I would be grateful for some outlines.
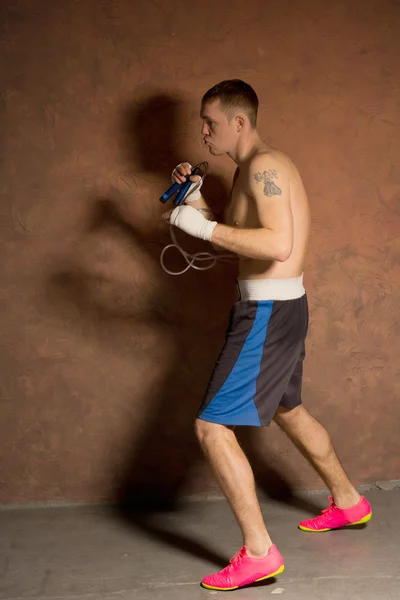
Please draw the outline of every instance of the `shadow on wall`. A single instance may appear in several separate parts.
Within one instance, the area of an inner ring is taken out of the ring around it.
[[[199,331],[199,325],[209,318],[209,305],[215,295],[215,304],[220,306],[224,299],[217,289],[210,289],[210,282],[218,279],[214,271],[201,274],[191,272],[182,277],[169,277],[162,272],[159,261],[161,249],[170,242],[168,226],[157,218],[165,210],[155,197],[156,207],[151,215],[141,214],[130,193],[113,188],[88,201],[88,214],[78,247],[53,273],[48,282],[47,293],[52,306],[64,317],[72,305],[78,308],[81,334],[118,352],[121,347],[135,360],[135,353],[142,352],[139,328],[146,327],[169,338],[175,350],[175,361],[163,382],[148,400],[152,413],[140,430],[141,440],[135,439],[133,452],[125,458],[120,480],[114,482],[118,503],[136,510],[162,506],[172,507],[186,481],[192,465],[201,457],[193,431],[193,422],[214,359],[217,355],[221,338],[214,341],[213,351],[194,348],[193,337],[197,334],[204,348],[207,332]],[[120,135],[123,158],[130,166],[134,165],[139,187],[142,174],[148,174],[152,184],[158,179],[168,182],[173,167],[187,156],[182,142],[177,150],[175,133],[182,127],[182,116],[187,108],[185,102],[171,96],[158,94],[136,102],[122,110]],[[107,239],[127,250],[126,277],[120,278],[119,265],[104,265],[96,261],[97,255],[106,252],[98,246]],[[221,179],[210,174],[204,187],[216,197],[219,207],[227,192]],[[185,236],[183,244],[188,251],[205,250],[205,243]],[[178,253],[168,255],[168,267],[175,271],[182,268],[182,259]],[[110,478],[121,469],[120,465],[110,465]],[[147,287],[143,287],[142,280],[151,278],[153,273],[157,274]],[[232,272],[232,290],[235,284]],[[225,294],[225,303],[230,301]]]
[[[160,94],[130,104],[123,113],[121,132],[121,137],[125,158],[130,165],[136,165],[142,172],[153,173],[164,177],[168,182],[173,166],[184,160],[182,156],[183,152],[178,152],[178,145],[176,141],[176,136],[180,126],[185,103],[181,99],[166,95]]]
[[[221,565],[226,564],[226,557],[216,555],[210,547],[166,529],[158,518],[165,511],[179,510],[179,502],[194,466],[202,458],[193,429],[193,422],[215,360],[223,342],[223,335],[235,286],[236,267],[224,265],[203,273],[191,272],[182,277],[166,277],[161,273],[156,283],[144,294],[141,286],[131,280],[124,289],[118,289],[119,281],[90,270],[90,264],[79,254],[70,258],[70,263],[54,274],[49,283],[52,305],[76,305],[87,332],[100,331],[102,340],[118,348],[120,338],[128,341],[124,350],[133,353],[143,351],[135,341],[138,329],[144,325],[163,332],[171,338],[176,349],[174,361],[158,390],[148,400],[153,412],[141,429],[141,436],[124,462],[122,469],[118,466],[119,478],[115,482],[115,497],[118,516],[146,533],[190,553]],[[179,100],[158,94],[131,106],[123,112],[121,139],[126,161],[140,166],[141,172],[156,175],[168,180],[173,166],[186,158],[183,143],[177,152],[175,129],[179,129],[182,107]],[[82,238],[114,232],[118,239],[145,259],[147,265],[159,270],[159,256],[162,247],[169,242],[168,230],[163,223],[144,223],[132,218],[127,206],[132,202],[123,192],[113,190],[90,202],[90,213]],[[263,478],[258,483],[275,499],[290,499],[290,487],[273,468],[266,468],[263,464]],[[204,185],[205,196],[216,199],[215,209],[220,215],[228,192],[219,178],[209,174]],[[210,338],[210,332],[201,325],[210,320],[210,310],[215,305],[222,316],[216,322],[219,333]],[[205,248],[202,241],[185,239],[189,252]],[[243,442],[251,453],[251,433],[243,435]],[[225,293],[215,284],[220,278],[224,268]],[[168,265],[173,269],[182,267],[179,256]],[[129,272],[135,273],[135,265],[130,265]],[[99,291],[103,283],[107,293]],[[307,505],[313,515],[315,507]],[[122,303],[118,299],[121,295],[126,299]]]
[[[187,133],[187,122],[183,115],[188,113],[189,107],[181,98],[160,94],[133,102],[123,112],[121,132],[121,146],[123,150],[123,157],[130,169],[134,164],[137,171],[158,176],[168,184],[174,167],[181,162],[189,160],[193,163],[207,160],[206,147],[202,156],[194,156],[192,152],[188,152]],[[222,216],[229,192],[221,178],[209,172],[203,186],[203,192],[209,200],[216,215]],[[200,118],[197,126],[200,137]]]
[[[205,322],[208,316],[206,297],[210,295],[210,286],[204,283],[213,279],[212,272],[200,274],[204,282],[199,281],[198,273],[191,271],[180,277],[167,276],[167,285],[175,290],[167,310],[172,327],[176,351],[176,361],[157,396],[151,399],[154,412],[142,433],[138,448],[127,460],[125,472],[118,486],[117,501],[124,515],[135,520],[135,515],[175,509],[193,466],[201,456],[193,430],[193,421],[204,391],[211,366],[212,356],[206,358],[205,351],[200,351],[203,365],[196,367],[197,359],[191,359],[194,353],[193,338],[200,339],[200,345],[204,347],[198,325]],[[164,179],[168,188],[172,169],[183,160],[198,161],[189,150],[185,130],[187,126],[184,117],[189,105],[177,97],[159,94],[150,96],[144,101],[132,103],[124,113],[122,136],[125,158],[132,164],[138,165],[142,173],[153,174]],[[207,196],[215,198],[220,212],[224,210],[222,199],[227,199],[228,191],[219,177],[209,173],[203,188]],[[185,236],[184,247],[190,252],[206,249],[204,243]],[[178,253],[171,253],[168,257],[168,266],[173,271],[182,269],[182,260]],[[161,239],[156,251],[158,261],[161,248],[171,241],[168,236]],[[219,339],[213,344],[213,352],[216,358],[219,348]],[[141,236],[137,229],[134,234],[137,241]],[[146,240],[142,237],[140,243],[146,246]],[[165,210],[172,206],[169,202]]]

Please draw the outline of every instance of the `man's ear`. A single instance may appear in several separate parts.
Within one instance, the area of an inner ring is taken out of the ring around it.
[[[238,132],[242,130],[244,126],[245,122],[245,119],[242,114],[241,116],[240,114],[235,117],[236,124],[236,128]]]

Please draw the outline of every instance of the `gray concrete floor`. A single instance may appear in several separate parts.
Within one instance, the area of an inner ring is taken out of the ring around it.
[[[224,500],[187,502],[179,511],[160,514],[156,517],[136,519],[130,522],[119,518],[107,507],[89,506],[0,510],[0,598],[10,600],[30,599],[135,600],[192,600],[220,597],[226,593],[203,590],[199,585],[201,578],[225,566],[230,556],[240,549],[241,537],[231,514]],[[366,527],[319,534],[306,534],[296,529],[298,521],[308,516],[314,508],[326,506],[326,496],[318,495],[303,497],[298,502],[284,503],[262,501],[262,508],[273,539],[285,557],[286,569],[282,575],[268,583],[232,592],[240,600],[255,600],[272,596],[288,600],[400,600],[400,501],[400,491],[385,492],[373,490],[365,494],[373,505],[374,517]]]

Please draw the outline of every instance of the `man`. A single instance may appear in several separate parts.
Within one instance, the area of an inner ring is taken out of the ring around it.
[[[299,528],[305,531],[320,532],[366,522],[372,517],[371,505],[360,496],[347,477],[336,455],[327,431],[303,408],[301,397],[302,369],[308,323],[307,299],[303,285],[303,271],[310,228],[309,204],[299,172],[289,158],[261,140],[256,129],[258,99],[253,89],[240,79],[220,82],[204,95],[201,106],[202,134],[210,153],[215,156],[227,154],[237,165],[230,202],[225,215],[225,225],[208,219],[207,205],[200,193],[167,215],[171,223],[194,236],[239,255],[238,285],[241,299],[233,306],[224,347],[218,359],[204,400],[197,416],[195,427],[200,444],[231,507],[243,534],[243,547],[226,568],[203,579],[202,585],[208,589],[229,590],[280,574],[284,569],[283,558],[269,536],[258,502],[252,470],[235,436],[234,427],[244,425],[267,427],[273,419],[315,468],[332,493],[331,506],[319,516],[300,523]],[[191,169],[187,162],[174,169],[173,180],[182,182]]]

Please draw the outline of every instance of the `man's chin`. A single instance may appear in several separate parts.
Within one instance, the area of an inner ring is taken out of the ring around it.
[[[213,155],[218,156],[222,153],[218,151],[215,147],[209,146],[208,147],[209,153]]]

